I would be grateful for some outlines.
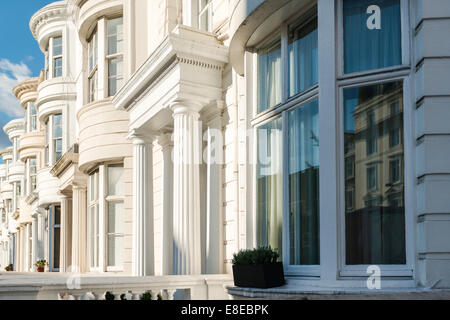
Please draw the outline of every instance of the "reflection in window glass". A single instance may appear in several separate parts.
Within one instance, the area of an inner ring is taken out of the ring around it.
[[[320,264],[319,231],[319,125],[318,102],[317,100],[289,112],[289,188],[290,200],[289,204],[290,244],[290,265],[316,265]]]
[[[123,187],[124,185],[123,181],[124,175],[123,165],[109,165],[108,168],[108,195],[112,196],[113,195],[123,195],[124,193]]]
[[[354,195],[346,197],[346,202],[350,200],[354,203],[346,203],[346,265],[371,264],[405,264],[405,219],[403,165],[404,145],[398,145],[392,148],[389,142],[389,133],[393,127],[403,132],[403,100],[402,81],[388,83],[348,89],[344,90],[344,106],[345,124],[344,141],[345,145],[355,145],[354,149],[345,148],[345,160],[350,159],[354,163],[353,176],[345,174],[345,192],[354,192]],[[378,147],[372,154],[364,150],[368,140],[373,138],[373,127],[377,132]],[[398,112],[390,113],[390,106],[394,103],[398,104]]]
[[[289,27],[289,44],[288,48],[289,56],[289,97],[293,96],[298,93],[302,92],[318,83],[318,43],[317,18],[313,17],[305,24],[305,18],[303,18],[296,24]]]
[[[258,112],[261,112],[270,108],[280,103],[282,98],[281,91],[281,41],[278,35],[277,40],[267,46],[258,50]]]
[[[399,65],[401,64],[401,27],[400,0],[344,0],[343,4],[344,26],[344,65],[345,73],[359,72]],[[375,5],[381,9],[380,16],[381,20],[380,25],[380,29],[373,28],[371,17],[374,13],[368,14],[367,11],[369,7]],[[371,27],[369,30],[368,22]]]
[[[258,231],[257,233],[258,245],[263,246],[271,246],[276,249],[281,255],[282,251],[282,119],[279,118],[257,128],[257,134],[258,157],[257,170],[257,221]]]

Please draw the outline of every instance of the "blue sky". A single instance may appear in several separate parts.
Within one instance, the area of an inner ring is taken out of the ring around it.
[[[1,5],[0,16],[0,125],[0,150],[11,144],[9,140],[1,128],[12,119],[23,117],[23,110],[18,101],[12,94],[12,88],[20,82],[30,77],[38,76],[44,65],[44,56],[40,50],[29,28],[29,21],[32,15],[41,8],[50,3],[54,2],[54,0],[3,0]]]

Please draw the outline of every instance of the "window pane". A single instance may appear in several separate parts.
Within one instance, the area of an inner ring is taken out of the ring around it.
[[[118,266],[122,265],[123,247],[124,220],[124,206],[123,202],[109,202],[108,205],[108,266]]]
[[[313,102],[289,112],[289,172],[290,216],[289,220],[290,230],[290,265],[320,265],[319,232],[319,125],[318,102],[313,100]]]
[[[62,75],[62,58],[55,58],[54,61],[54,77],[61,77]]]
[[[123,183],[124,176],[124,172],[123,165],[111,165],[109,166],[108,167],[108,194],[109,196],[116,195],[124,195],[124,181]]]
[[[403,160],[404,149],[402,144],[391,148],[389,141],[390,128],[395,127],[403,132],[403,100],[402,81],[394,82],[344,90],[345,138],[345,145],[352,144],[354,148],[346,148],[345,159],[352,158],[354,167],[352,176],[345,175],[345,192],[353,194],[346,197],[346,202],[353,201],[353,203],[346,203],[346,265],[371,264],[406,264],[405,247],[405,216],[404,197]],[[373,139],[373,133],[374,127],[377,133],[378,148],[372,153],[366,152],[367,139]],[[393,115],[390,111],[390,105],[395,102],[399,104],[399,111]],[[398,159],[398,166],[392,163],[391,159]]]
[[[401,25],[400,0],[344,0],[343,10],[344,18],[344,65],[345,73],[357,72],[393,66],[401,64]],[[375,28],[374,23],[376,23],[376,13],[367,13],[368,7],[375,5],[379,7],[381,16],[380,29]]]
[[[122,202],[109,202],[108,205],[108,233],[111,234],[123,234],[124,232],[124,223],[123,219],[124,209],[124,203]]]
[[[123,236],[117,236],[109,235],[108,238],[108,266],[115,266],[119,267],[123,265]]]
[[[57,37],[53,38],[53,56],[58,56],[62,55],[62,37]]]
[[[257,237],[258,245],[265,246],[269,245],[278,250],[281,255],[282,251],[282,119],[279,118],[262,126],[257,129],[257,140],[258,152],[257,175]]]
[[[266,47],[259,50],[258,53],[258,112],[261,112],[280,103],[281,101],[281,43],[280,39],[278,39]]]
[[[109,96],[111,96],[115,95],[118,90],[122,87],[123,81],[123,57],[118,57],[120,58],[110,59],[109,62],[109,69],[108,73],[109,79]]]
[[[107,22],[107,31],[108,51],[108,55],[110,55],[123,52],[123,17],[115,19],[109,20]]]
[[[94,205],[96,206],[91,207],[89,211],[88,223],[89,223],[88,229],[89,235],[89,245],[90,267],[97,267],[99,264],[99,224],[98,205]]]
[[[290,97],[298,93],[302,92],[318,83],[318,43],[317,18],[314,18],[305,25],[304,18],[295,25],[289,27],[289,45],[288,49],[289,53],[289,95]]]

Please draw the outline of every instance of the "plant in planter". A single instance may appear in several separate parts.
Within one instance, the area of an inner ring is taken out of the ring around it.
[[[9,265],[5,267],[5,271],[9,271],[7,272],[13,271],[13,266],[14,265],[10,264]]]
[[[34,264],[37,268],[37,272],[44,272],[45,266],[47,265],[47,261],[45,260],[39,260]]]
[[[262,247],[251,250],[243,250],[233,255],[233,273],[235,286],[239,287],[262,288],[271,288],[281,286],[285,284],[283,266],[281,262],[278,262],[279,255],[277,251],[273,249],[270,247]]]

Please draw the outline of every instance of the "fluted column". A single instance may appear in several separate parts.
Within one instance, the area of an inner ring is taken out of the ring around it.
[[[35,213],[32,217],[32,249],[31,247],[32,252],[31,257],[32,255],[31,268],[34,272],[35,268],[34,264],[37,260],[37,253],[38,233],[38,221],[37,216]]]
[[[161,146],[163,155],[163,210],[162,222],[163,227],[161,240],[162,264],[162,275],[172,275],[173,247],[173,166],[172,159],[173,143],[171,139],[171,134],[164,134],[158,137],[158,144]]]
[[[173,186],[174,190],[173,221],[174,246],[173,251],[173,272],[180,275],[189,274],[201,274],[201,241],[200,170],[199,165],[201,162],[201,126],[199,120],[199,112],[202,105],[190,103],[176,103],[172,105],[174,121],[174,181]]]
[[[72,223],[71,213],[70,198],[65,195],[61,195],[61,228],[60,237],[61,241],[60,246],[60,272],[64,273],[67,272],[71,264],[71,261]]]
[[[71,271],[74,272],[84,273],[87,269],[87,198],[87,190],[86,186],[73,185],[72,189],[73,193],[72,198],[72,215],[73,219],[72,228],[72,266]]]
[[[132,246],[132,276],[147,276],[154,275],[154,251],[153,192],[153,161],[152,138],[133,131],[128,138],[133,141],[134,158],[133,169],[133,223]]]

